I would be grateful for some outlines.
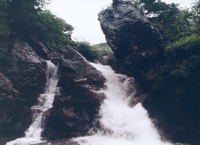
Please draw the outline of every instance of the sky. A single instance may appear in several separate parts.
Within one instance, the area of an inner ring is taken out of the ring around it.
[[[101,29],[100,24],[98,20],[98,13],[102,10],[111,5],[112,1],[113,0],[51,0],[51,3],[45,8],[50,10],[54,14],[59,17],[63,19],[68,23],[72,25],[75,29],[72,35],[72,39],[76,41],[86,41],[93,45],[94,44],[103,43],[101,42],[106,42],[105,37]],[[181,8],[182,7],[190,7],[192,3],[193,3],[197,0],[162,0],[163,2],[170,3],[174,2],[175,3],[179,3]]]

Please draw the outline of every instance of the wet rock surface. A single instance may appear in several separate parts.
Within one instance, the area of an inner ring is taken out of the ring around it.
[[[79,143],[72,141],[74,140],[66,139],[62,139],[60,140],[51,141],[47,142],[38,144],[32,144],[35,145],[81,145]]]
[[[46,122],[42,125],[46,128],[43,133],[44,138],[52,141],[57,139],[74,137],[86,135],[89,128],[90,128],[95,116],[98,112],[99,107],[105,96],[101,94],[97,94],[95,91],[102,87],[105,80],[101,73],[92,67],[87,60],[86,60],[77,52],[67,45],[62,51],[56,50],[49,51],[35,36],[30,36],[27,38],[21,35],[12,35],[8,34],[0,40],[0,116],[0,145],[4,145],[8,141],[24,136],[24,132],[32,122],[32,112],[30,107],[36,104],[39,94],[44,92],[46,80],[46,59],[50,59],[54,63],[59,66],[59,71],[60,79],[58,85],[60,89],[60,93],[55,96],[55,101],[53,105],[53,108],[45,113]]]
[[[46,80],[45,65],[46,67],[44,60],[39,57],[32,48],[25,40],[23,36],[13,36],[9,35],[0,40],[0,100],[0,137],[2,141],[8,139],[8,138],[12,139],[23,136],[24,132],[30,124],[32,120],[31,117],[31,112],[30,108],[36,101],[38,96],[43,90],[44,85]]]
[[[48,114],[46,120],[46,125],[44,133],[44,136],[50,139],[56,139],[76,137],[86,135],[92,124],[95,118],[95,116],[98,112],[100,104],[104,99],[101,94],[98,94],[94,91],[99,90],[99,87],[103,87],[103,82],[104,84],[105,79],[100,72],[95,69],[90,65],[88,63],[80,54],[73,50],[68,53],[70,57],[65,56],[65,58],[60,65],[60,79],[59,83],[60,89],[60,95],[55,96],[55,100],[53,105],[54,107],[48,111]]]
[[[1,42],[0,61],[1,59],[0,66],[0,70],[3,75],[9,79],[12,83],[14,88],[20,93],[21,93],[21,96],[25,97],[29,96],[29,99],[36,100],[35,95],[39,95],[39,93],[43,91],[45,82],[46,80],[46,62],[36,54],[32,47],[25,40],[23,36],[17,36],[12,38],[12,36],[6,39],[8,40],[6,41]],[[30,96],[34,96],[33,98]],[[33,104],[28,104],[31,105]]]

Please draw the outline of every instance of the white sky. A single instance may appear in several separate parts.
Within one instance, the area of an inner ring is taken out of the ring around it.
[[[103,9],[110,5],[112,2],[112,0],[51,0],[51,4],[49,4],[47,8],[49,9],[55,14],[59,17],[63,19],[68,23],[72,25],[75,29],[72,35],[72,39],[79,41],[86,41],[92,44],[97,44],[103,42],[105,42],[105,37],[100,27],[97,14]],[[179,3],[181,7],[190,7],[193,2],[198,1],[196,0],[162,0],[163,2],[170,3],[174,2],[175,3]]]

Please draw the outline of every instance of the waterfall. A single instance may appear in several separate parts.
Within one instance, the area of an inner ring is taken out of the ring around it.
[[[28,145],[35,144],[45,142],[47,141],[42,140],[41,134],[43,130],[42,125],[42,124],[44,120],[44,112],[48,110],[54,106],[52,106],[54,99],[54,97],[58,91],[57,85],[58,81],[58,66],[56,66],[50,61],[46,61],[47,63],[47,73],[46,80],[45,93],[39,95],[37,104],[36,105],[31,107],[34,113],[33,116],[33,121],[32,123],[26,131],[25,133],[25,137],[19,138],[13,141],[8,142],[6,145]]]
[[[76,138],[72,140],[77,142],[81,145],[173,145],[170,143],[161,141],[160,137],[156,129],[149,118],[147,112],[140,103],[139,103],[132,108],[129,104],[130,100],[134,95],[134,91],[131,95],[127,93],[127,88],[129,84],[128,83],[134,79],[125,75],[117,74],[108,66],[104,66],[100,64],[89,63],[98,70],[105,76],[106,80],[105,85],[107,86],[106,89],[101,90],[98,92],[104,92],[107,97],[101,105],[99,111],[98,118],[95,123],[93,128],[89,131],[88,136]]]

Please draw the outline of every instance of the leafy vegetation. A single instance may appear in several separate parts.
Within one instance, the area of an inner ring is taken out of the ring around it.
[[[49,11],[43,11],[38,15],[37,20],[37,26],[35,30],[34,34],[39,37],[46,46],[51,49],[57,49],[65,46],[66,45],[72,45],[76,43],[71,40],[71,34],[74,28],[69,24],[66,23],[63,19],[59,18],[54,15]]]
[[[77,43],[78,45],[76,49],[78,51],[85,57],[89,60],[92,61],[100,59],[102,56],[107,55],[111,53],[112,53],[112,51],[110,47],[105,43],[101,43],[96,45],[90,46],[88,42],[81,42]]]
[[[131,0],[136,7],[143,13],[146,18],[150,20],[163,36],[163,42],[159,49],[162,53],[161,59],[155,64],[149,66],[149,70],[145,72],[145,79],[148,83],[148,88],[153,92],[167,98],[175,98],[180,101],[182,99],[189,100],[192,95],[194,100],[198,100],[200,94],[198,90],[199,90],[200,86],[200,77],[199,73],[200,69],[200,39],[199,35],[200,31],[200,14],[199,10],[200,6],[200,0],[190,9],[180,9],[177,4],[167,4],[163,2],[159,1],[151,0],[141,0],[137,1]],[[190,106],[190,108],[194,108],[195,111],[195,106]]]
[[[104,55],[108,55],[108,54],[112,53],[112,49],[109,47],[107,43],[98,43],[100,44],[93,45],[93,50],[96,51],[97,51],[99,57]]]
[[[0,19],[1,17],[0,22],[0,29],[3,30],[9,30],[9,25],[11,21],[11,20],[8,19],[7,7],[8,5],[9,0],[0,0]]]
[[[35,35],[41,39],[43,43],[47,45],[48,48],[56,47],[56,44],[69,44],[71,40],[70,37],[71,32],[74,28],[69,24],[66,23],[63,19],[59,18],[54,15],[49,11],[42,10],[43,6],[50,1],[40,0],[0,0],[0,18],[1,16],[0,25],[0,29],[4,31],[10,31],[24,35],[31,34]]]

